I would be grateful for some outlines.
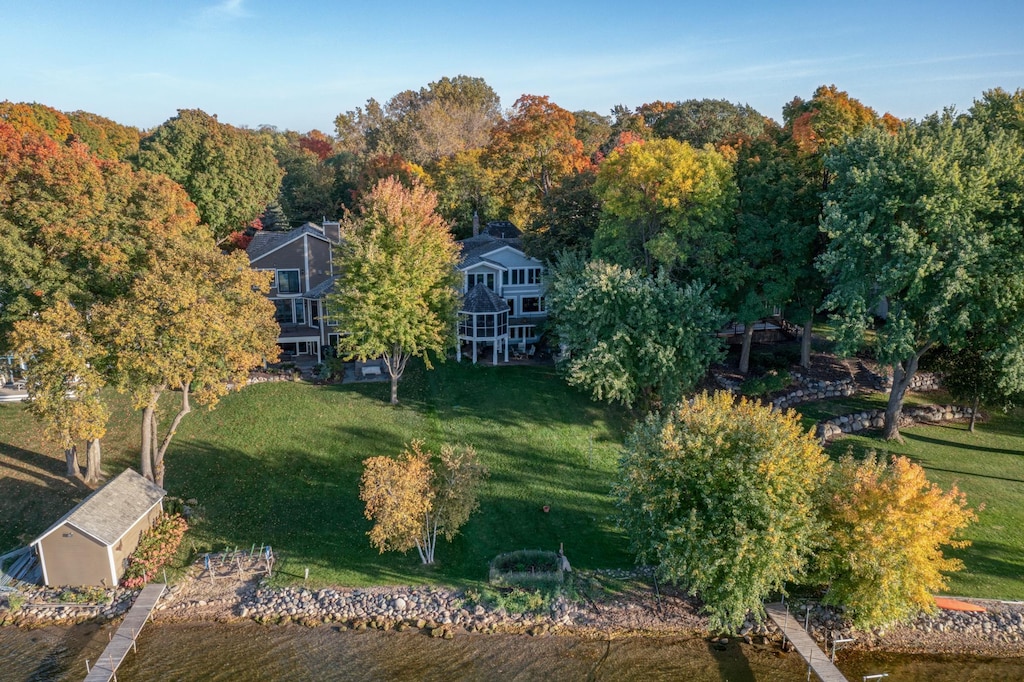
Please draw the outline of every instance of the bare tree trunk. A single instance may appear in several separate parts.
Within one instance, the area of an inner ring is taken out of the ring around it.
[[[101,441],[98,439],[90,439],[87,443],[87,464],[85,481],[90,484],[95,484],[100,481],[101,473]]]
[[[810,357],[812,346],[813,322],[813,314],[811,314],[805,322],[803,326],[803,333],[801,339],[801,353],[800,366],[805,369],[810,369],[811,363]]]
[[[155,477],[154,482],[162,488],[164,484],[164,475],[165,471],[164,462],[164,456],[174,435],[182,419],[191,411],[189,385],[184,385],[181,390],[182,396],[182,401],[180,409],[174,418],[158,449],[154,450],[154,456],[153,461]]]
[[[973,434],[975,431],[975,426],[978,412],[980,405],[980,396],[975,396],[973,403],[972,412],[970,417],[969,426],[969,432]]]
[[[745,322],[739,364],[739,372],[744,375],[748,373],[749,369],[749,363],[753,334],[754,329],[752,324]]]
[[[899,432],[899,422],[902,412],[902,406],[905,395],[917,370],[920,357],[932,346],[929,342],[920,352],[914,354],[903,362],[893,363],[893,381],[885,413],[883,436],[884,440],[894,440],[902,442],[902,438]]]
[[[398,398],[397,394],[398,382],[404,372],[409,356],[403,352],[402,348],[396,344],[394,345],[391,353],[385,353],[383,356],[384,363],[388,370],[391,381],[391,405],[398,405]]]
[[[154,420],[153,416],[155,408],[152,403],[143,409],[142,426],[142,439],[140,453],[140,474],[152,482],[154,480],[152,466],[152,443],[154,438],[153,427]]]
[[[64,450],[66,460],[67,470],[66,474],[68,478],[77,478],[81,476],[81,472],[79,466],[77,458],[77,446],[73,444]]]

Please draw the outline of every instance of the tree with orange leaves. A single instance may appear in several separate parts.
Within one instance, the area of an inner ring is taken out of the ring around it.
[[[509,206],[513,207],[513,220],[522,225],[528,225],[540,210],[540,201],[562,178],[585,169],[591,164],[583,151],[583,144],[575,136],[576,119],[571,112],[549,101],[547,96],[524,95],[516,101],[508,118],[497,125],[492,134],[492,140],[488,150],[489,164],[499,175],[499,184]]]

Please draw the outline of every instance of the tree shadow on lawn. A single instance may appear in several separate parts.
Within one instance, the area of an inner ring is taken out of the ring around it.
[[[498,422],[507,427],[570,425],[591,425],[604,421],[614,428],[624,429],[628,416],[623,410],[596,402],[558,378],[550,368],[514,366],[502,367],[449,367],[454,363],[446,363],[428,371],[421,366],[408,369],[399,386],[399,407],[414,409],[426,415],[447,419],[471,415]],[[327,386],[327,390],[356,393],[366,398],[388,404],[390,399],[389,383],[371,384],[338,384]]]
[[[964,571],[956,574],[955,579],[958,584],[971,586],[972,593],[989,593],[992,598],[1013,599],[1024,599],[1024,586],[1013,594],[991,594],[993,589],[992,581],[1008,581],[1019,585],[1024,579],[1024,557],[1015,549],[1004,544],[986,541],[975,540],[967,548],[945,551],[946,556],[961,559],[964,563]]]
[[[6,551],[41,533],[92,491],[79,480],[70,479],[63,475],[66,465],[62,460],[6,443],[0,443],[0,552]]]
[[[486,579],[488,561],[498,553],[527,546],[557,549],[557,541],[567,541],[567,553],[578,537],[580,546],[594,543],[593,518],[575,505],[556,506],[545,515],[534,500],[514,499],[484,491],[481,501],[482,511],[473,516],[455,542],[438,544],[438,567],[422,568],[415,552],[381,554],[370,546],[366,533],[372,525],[363,516],[363,504],[358,496],[362,459],[354,457],[325,458],[296,447],[281,450],[272,457],[256,457],[205,442],[182,442],[169,465],[167,486],[171,494],[197,499],[205,511],[205,521],[196,528],[200,541],[214,545],[198,551],[218,551],[226,547],[269,544],[284,555],[293,575],[304,565],[324,568],[328,582],[343,580],[354,584],[481,581]],[[610,553],[617,559],[611,565],[622,565],[628,562],[623,543],[604,537],[598,545],[623,545]]]
[[[1024,450],[1020,450],[997,448],[973,444],[968,441],[954,440],[947,440],[926,436],[917,431],[905,429],[900,432],[905,440],[936,445],[950,448],[1016,456],[1024,456]]]

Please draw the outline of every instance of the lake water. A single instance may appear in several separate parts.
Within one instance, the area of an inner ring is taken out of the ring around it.
[[[781,654],[772,647],[731,643],[721,649],[702,640],[679,638],[621,638],[610,642],[561,637],[532,637],[507,635],[470,635],[444,641],[413,633],[336,631],[327,627],[312,629],[296,626],[268,627],[245,623],[237,624],[148,624],[138,642],[138,654],[131,653],[117,675],[119,682],[329,680],[379,681],[392,680],[454,681],[461,680],[607,680],[766,681],[807,680],[807,668],[797,654]],[[50,627],[32,631],[0,627],[0,681],[82,680],[86,674],[85,659],[94,660],[102,653],[113,626],[84,625],[67,628]],[[923,680],[930,682],[986,682],[1024,680],[1024,658],[1012,659],[848,653],[837,662],[851,682],[871,673],[890,673],[886,681]]]

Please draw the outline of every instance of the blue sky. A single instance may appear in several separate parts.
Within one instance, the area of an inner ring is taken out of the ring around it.
[[[0,0],[0,99],[40,102],[62,110],[85,110],[145,129],[159,124],[183,108],[200,108],[231,124],[333,132],[333,117],[374,97],[382,102],[402,90],[419,88],[446,75],[482,76],[508,107],[523,93],[545,95],[569,110],[590,109],[606,115],[616,103],[633,107],[658,99],[722,98],[750,105],[778,121],[783,105],[797,95],[809,97],[818,85],[833,83],[881,113],[888,111],[901,118],[919,118],[949,105],[965,110],[983,91],[997,86],[1012,91],[1024,86],[1024,2],[756,2],[647,3],[551,1],[504,2],[493,8],[485,2],[451,2],[267,0],[90,1]]]

